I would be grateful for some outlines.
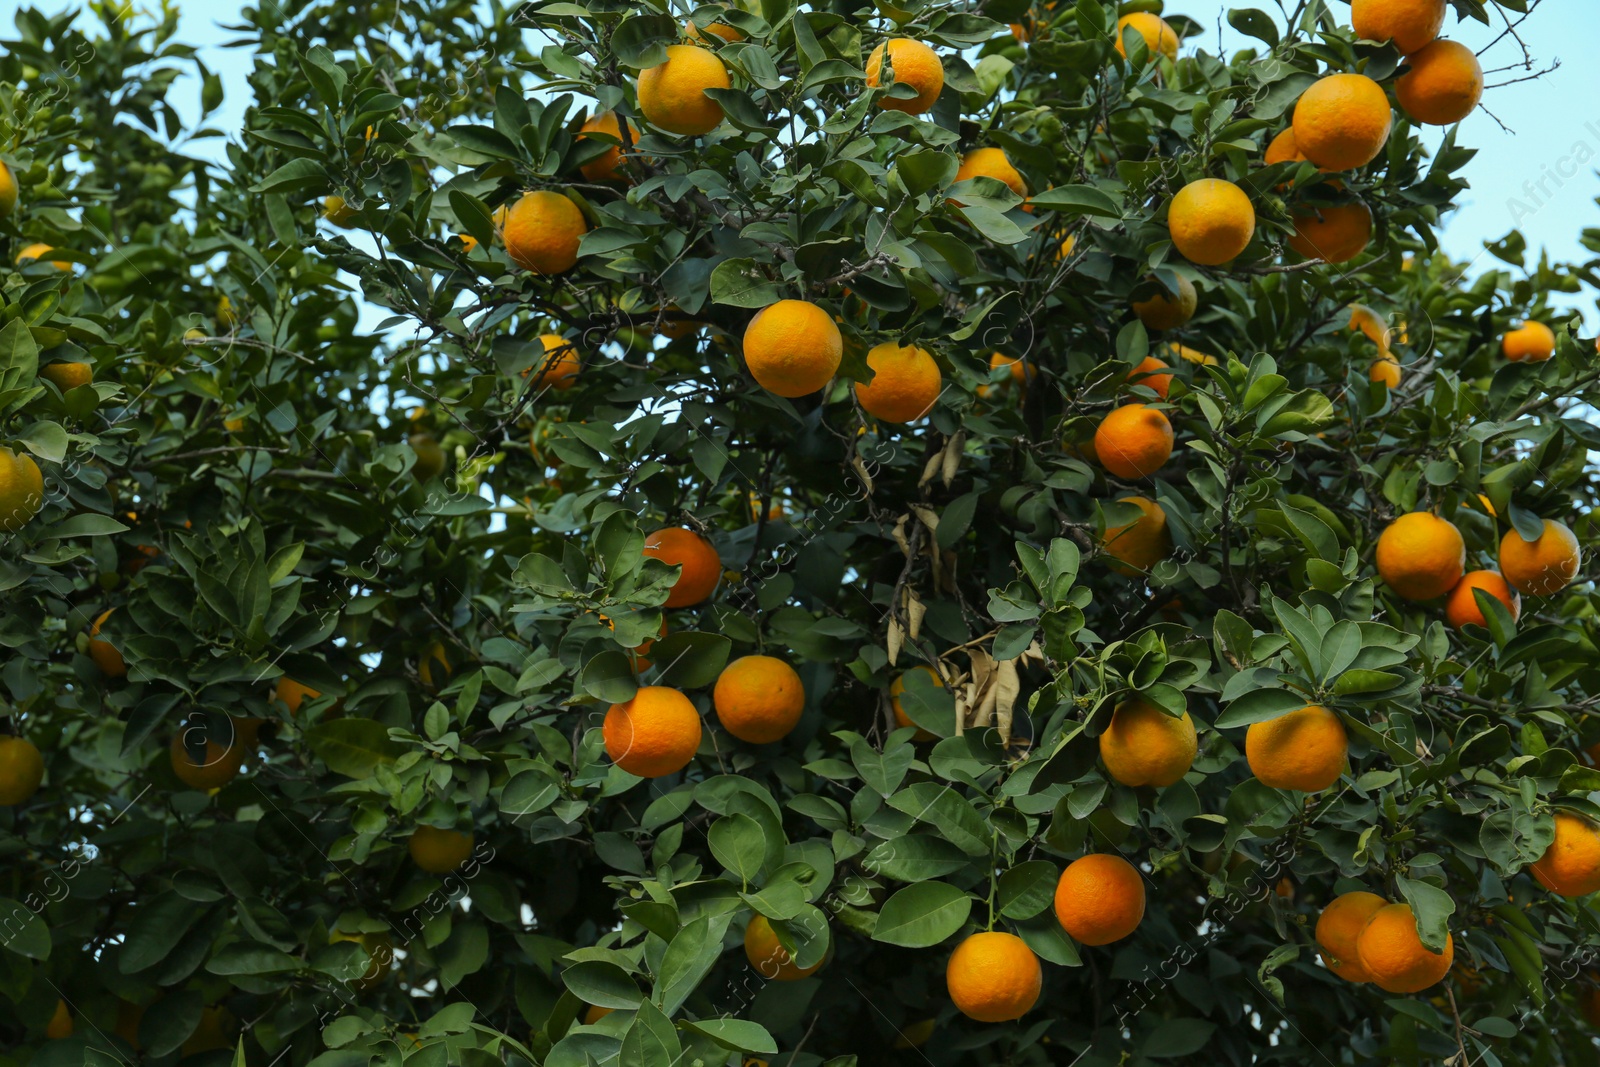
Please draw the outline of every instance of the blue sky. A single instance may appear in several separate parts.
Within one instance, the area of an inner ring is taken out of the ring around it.
[[[1515,39],[1506,35],[1481,57],[1491,86],[1480,109],[1464,121],[1458,142],[1480,150],[1464,171],[1472,186],[1444,228],[1443,246],[1452,257],[1476,262],[1473,273],[1499,263],[1482,252],[1484,242],[1497,239],[1513,228],[1522,228],[1531,249],[1546,248],[1553,260],[1581,261],[1590,257],[1577,240],[1584,226],[1600,226],[1600,176],[1600,69],[1591,56],[1600,23],[1600,5],[1593,0],[1535,0],[1536,10],[1517,29],[1539,71],[1560,62],[1559,68],[1535,80],[1493,87],[1525,76],[1522,50]],[[224,80],[228,99],[212,122],[224,128],[236,126],[248,98],[248,63],[240,54],[219,47],[227,37],[218,24],[233,19],[234,5],[193,0],[182,5],[181,40],[201,47],[203,58]],[[1226,10],[1252,3],[1276,13],[1278,0],[1169,0],[1167,7],[1212,28],[1199,39],[1199,46],[1226,54],[1255,43],[1226,25]],[[1470,20],[1458,23],[1453,11],[1446,19],[1445,35],[1481,51],[1502,33],[1503,21],[1489,28]],[[188,117],[198,112],[198,88],[177,91],[178,102]],[[19,0],[0,0],[0,23],[9,29]],[[1569,302],[1594,321],[1594,293]],[[68,0],[44,0],[36,5],[49,12],[82,5]],[[1333,9],[1341,21],[1349,17],[1343,0],[1334,0]],[[199,141],[192,150],[220,151],[220,144]],[[1443,132],[1429,128],[1425,139],[1436,144]]]

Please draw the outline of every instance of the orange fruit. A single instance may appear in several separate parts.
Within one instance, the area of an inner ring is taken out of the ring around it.
[[[205,736],[205,727],[191,726],[174,734],[169,747],[169,754],[172,770],[180,780],[191,788],[205,791],[220,788],[232,780],[240,771],[243,759],[243,749],[231,744],[232,738],[227,738],[228,745]],[[205,755],[198,763],[185,744],[185,734],[198,730],[205,741]]]
[[[1364,166],[1377,156],[1388,139],[1392,124],[1392,110],[1383,89],[1372,79],[1360,74],[1341,73],[1325,76],[1306,89],[1296,104],[1292,121],[1296,145],[1307,160],[1328,171],[1344,171]]]
[[[818,970],[826,960],[820,960],[808,967],[801,968],[795,964],[766,917],[756,913],[746,927],[743,940],[745,952],[750,963],[766,979],[780,981],[794,981],[808,976]]]
[[[1391,389],[1398,387],[1402,379],[1402,371],[1398,360],[1391,356],[1381,356],[1370,364],[1368,377],[1370,381],[1382,383],[1386,388]]]
[[[431,434],[423,433],[415,433],[408,436],[407,443],[416,456],[412,470],[413,474],[418,481],[426,482],[442,472],[446,464],[446,453]]]
[[[1054,894],[1054,912],[1063,929],[1078,943],[1093,946],[1105,945],[1129,936],[1141,923],[1145,909],[1145,889],[1139,871],[1118,855],[1091,853],[1071,862],[1062,873]]]
[[[1546,518],[1541,536],[1533,542],[1525,541],[1515,529],[1509,530],[1501,541],[1499,557],[1500,571],[1512,588],[1526,595],[1535,596],[1551,596],[1563,589],[1577,575],[1581,562],[1581,551],[1577,540],[1567,525]]]
[[[654,778],[676,773],[692,760],[701,741],[702,725],[696,708],[681,691],[661,686],[640,687],[631,700],[611,706],[604,719],[602,730],[607,753],[622,770],[643,778]]]
[[[347,203],[342,197],[335,195],[328,195],[324,200],[323,218],[338,227],[347,228],[359,213],[357,209]]]
[[[1188,183],[1173,196],[1168,208],[1168,222],[1171,238],[1179,253],[1196,264],[1215,266],[1228,262],[1244,251],[1253,237],[1256,221],[1255,211],[1247,194],[1234,183],[1220,179],[1206,178]]]
[[[682,569],[665,602],[665,607],[678,608],[696,605],[709,598],[720,580],[722,569],[719,555],[706,538],[696,532],[680,527],[668,527],[653,532],[645,538],[643,554],[671,565],[680,565]]]
[[[534,389],[548,388],[563,392],[574,387],[582,366],[574,344],[558,334],[542,334],[539,339],[546,355],[539,363],[523,372],[525,376],[537,369],[538,374],[531,383]]]
[[[1268,166],[1285,162],[1304,161],[1306,157],[1299,151],[1292,125],[1278,133],[1268,145],[1264,152],[1263,163]]]
[[[581,165],[579,170],[588,181],[597,182],[620,180],[625,176],[621,173],[622,159],[622,149],[620,143],[611,146],[601,155]],[[622,134],[618,117],[614,111],[604,110],[588,117],[581,127],[579,137],[592,133],[605,134],[622,141]]]
[[[913,346],[902,346],[894,342],[886,342],[871,349],[865,359],[875,375],[870,383],[855,383],[854,388],[861,407],[876,418],[889,422],[906,423],[917,420],[929,412],[942,391],[942,375],[938,364],[926,350]]]
[[[997,931],[970,934],[952,953],[946,969],[947,989],[954,1005],[968,1017],[981,1022],[1005,1022],[1017,1019],[1033,1008],[1039,996],[1042,984],[1042,969],[1034,952],[1017,935]]]
[[[1181,344],[1169,344],[1163,346],[1162,351],[1174,353],[1183,360],[1197,365],[1219,365],[1220,361],[1214,356]]]
[[[1187,323],[1194,315],[1198,302],[1198,294],[1194,284],[1180,274],[1177,278],[1177,292],[1170,295],[1161,281],[1154,282],[1152,294],[1145,299],[1132,301],[1132,308],[1139,319],[1149,330],[1166,330],[1179,328]]]
[[[455,234],[456,238],[461,242],[464,254],[471,255],[478,247],[479,244],[478,239],[469,234]]]
[[[1379,347],[1381,352],[1387,353],[1392,332],[1385,318],[1372,309],[1360,304],[1350,304],[1351,315],[1348,326],[1352,331],[1359,330]]]
[[[1506,333],[1502,340],[1502,352],[1509,360],[1539,362],[1549,359],[1553,355],[1557,340],[1552,329],[1544,323],[1530,320],[1519,327]]]
[[[45,1031],[46,1038],[52,1040],[59,1040],[71,1037],[74,1031],[74,1022],[73,1017],[64,1000],[59,999],[51,1017],[47,1023]]]
[[[1118,704],[1107,727],[1099,738],[1099,752],[1109,775],[1122,785],[1167,787],[1179,781],[1190,769],[1198,749],[1197,736],[1192,720],[1187,711],[1178,719],[1136,696],[1132,696]]]
[[[36,746],[24,738],[8,735],[0,735],[0,806],[12,806],[24,803],[36,793],[42,781],[44,766],[42,755]]]
[[[929,675],[938,688],[945,688],[942,677],[932,667],[921,665],[899,675],[891,684],[889,692],[891,708],[898,726],[903,728],[916,725],[902,706],[901,697],[906,689],[906,676],[915,671],[921,671]],[[937,739],[937,735],[918,726],[914,741],[928,741]]]
[[[1579,1010],[1586,1023],[1591,1027],[1600,1028],[1600,985],[1586,984],[1578,991],[1577,996]],[[1591,972],[1589,979],[1591,983],[1596,980],[1596,976]]]
[[[442,688],[449,680],[454,672],[443,641],[434,641],[424,649],[418,663],[418,675],[424,686],[431,689]]]
[[[92,367],[88,363],[57,361],[49,364],[39,369],[39,376],[52,382],[63,393],[73,388],[88,384],[92,381],[93,375]]]
[[[1246,754],[1249,767],[1258,780],[1269,787],[1317,793],[1337,782],[1347,763],[1348,743],[1345,729],[1335,712],[1318,705],[1309,705],[1298,710],[1272,719],[1251,724],[1246,734]]]
[[[1357,939],[1362,929],[1374,914],[1389,903],[1383,898],[1370,892],[1355,891],[1342,894],[1325,907],[1317,920],[1314,937],[1322,951],[1322,957],[1328,968],[1340,977],[1355,983],[1371,982],[1371,977],[1362,965],[1356,948]]]
[[[292,716],[296,714],[305,700],[314,700],[322,696],[321,692],[294,680],[285,675],[277,679],[274,690],[274,698],[284,703]]]
[[[1179,39],[1171,26],[1158,15],[1148,12],[1135,12],[1119,17],[1115,31],[1115,48],[1119,55],[1127,56],[1124,38],[1125,32],[1132,31],[1137,33],[1143,40],[1152,57],[1159,53],[1169,59],[1175,59],[1179,46]]]
[[[1421,942],[1412,910],[1408,904],[1388,904],[1374,912],[1357,937],[1356,948],[1361,966],[1379,988],[1392,993],[1415,993],[1427,988],[1443,978],[1453,962],[1453,939],[1448,933],[1443,954],[1433,954]]]
[[[764,655],[743,656],[730,664],[720,673],[713,690],[713,704],[720,722],[735,737],[754,744],[765,744],[777,741],[791,732],[800,719],[805,703],[805,692],[800,678],[793,668],[782,660]]]
[[[941,60],[934,50],[921,42],[905,38],[896,38],[881,43],[871,52],[866,65],[866,85],[871,88],[879,88],[884,57],[887,50],[894,84],[908,85],[918,93],[914,98],[902,99],[885,96],[878,101],[882,108],[917,115],[925,113],[934,106],[943,88],[944,76]]]
[[[1554,839],[1541,858],[1530,866],[1529,870],[1544,888],[1564,897],[1582,897],[1600,890],[1600,829],[1587,819],[1569,811],[1557,811],[1554,816],[1555,828]]]
[[[1450,125],[1462,120],[1474,110],[1481,98],[1485,86],[1482,68],[1472,50],[1456,41],[1436,40],[1405,59],[1409,69],[1395,81],[1396,98],[1404,110],[1416,121],[1432,125]]]
[[[120,651],[109,642],[98,637],[105,622],[115,612],[114,608],[105,611],[96,618],[89,631],[88,654],[103,674],[113,678],[121,678],[127,674],[126,663]]]
[[[455,870],[471,856],[475,843],[475,835],[471,832],[465,832],[422,824],[415,828],[408,841],[408,851],[414,863],[426,873],[445,874]]]
[[[1008,369],[1009,376],[1007,381],[1000,384],[1013,386],[1020,390],[1026,388],[1027,383],[1037,376],[1037,368],[1021,358],[1011,357],[996,352],[991,354],[988,366],[991,371],[1003,367]],[[991,388],[989,385],[980,385],[977,392],[981,396],[988,396]]]
[[[589,228],[582,213],[575,203],[564,195],[548,190],[525,192],[509,209],[501,233],[508,257],[519,266],[533,273],[547,275],[564,273],[575,265],[580,241]]]
[[[0,163],[0,220],[9,217],[15,209],[19,195],[19,189],[13,173],[7,164]]]
[[[705,89],[729,89],[732,84],[726,66],[716,54],[706,48],[689,45],[668,45],[666,61],[642,72],[638,78],[637,92],[640,108],[648,121],[666,131],[681,135],[696,136],[708,133],[721,123],[724,117],[722,106],[705,94]]]
[[[1166,464],[1173,451],[1174,435],[1170,422],[1162,412],[1141,403],[1130,403],[1115,409],[1102,420],[1094,435],[1095,450],[1103,466],[1113,474],[1126,479],[1144,478]]]
[[[1103,541],[1103,550],[1117,562],[1110,565],[1114,571],[1131,577],[1147,572],[1157,563],[1169,555],[1172,548],[1172,541],[1165,512],[1156,502],[1142,496],[1126,496],[1118,499],[1137,506],[1144,514],[1129,524],[1106,529]]]
[[[583,1018],[584,1025],[592,1025],[611,1013],[616,1009],[595,1005],[588,1005]]]
[[[32,243],[23,248],[15,258],[15,262],[18,267],[24,267],[41,262],[46,255],[53,250],[54,246],[43,243]],[[49,264],[59,271],[66,272],[72,271],[72,262],[64,260],[52,260]],[[219,303],[219,315],[221,306]]]
[[[1350,18],[1352,27],[1362,39],[1374,41],[1389,41],[1404,55],[1409,55],[1432,43],[1442,29],[1446,10],[1445,0],[1352,0]]]
[[[1469,624],[1485,626],[1486,620],[1476,601],[1473,591],[1480,589],[1505,604],[1514,622],[1520,616],[1520,595],[1513,591],[1502,575],[1492,570],[1475,570],[1464,575],[1450,593],[1446,605],[1446,617],[1450,624],[1459,631]]]
[[[1428,512],[1412,512],[1396,518],[1381,533],[1376,546],[1376,560],[1379,574],[1398,596],[1411,601],[1429,600],[1449,592],[1462,577],[1465,563],[1465,546],[1459,530],[1451,523]]]
[[[705,36],[707,34],[720,38],[724,43],[735,43],[745,39],[745,33],[727,24],[714,22],[708,25],[702,30],[690,19],[684,23],[684,30],[685,36],[696,43],[710,45]]]
[[[395,958],[393,942],[387,935],[380,932],[351,933],[335,929],[329,932],[329,944],[352,943],[360,945],[367,956],[368,966],[358,974],[346,973],[347,977],[341,978],[358,991],[364,992],[376,988],[386,976]]]
[[[1301,205],[1292,212],[1295,234],[1286,241],[1290,248],[1307,259],[1319,259],[1328,263],[1345,263],[1365,250],[1372,236],[1373,220],[1371,211],[1364,202],[1357,200],[1349,203],[1317,206]]]
[[[0,445],[0,531],[15,532],[37,515],[43,504],[43,480],[39,467],[31,456]]]
[[[1128,377],[1129,383],[1149,387],[1163,400],[1167,399],[1173,377],[1170,367],[1153,356],[1146,356],[1133,370]]]
[[[1028,197],[1027,182],[1011,163],[1003,150],[996,147],[981,147],[971,150],[963,155],[955,177],[957,182],[979,177],[993,178],[1003,183],[1019,196]]]
[[[764,308],[752,318],[744,333],[743,348],[746,364],[758,384],[768,391],[787,398],[804,396],[822,389],[837,372],[843,353],[843,339],[835,322],[821,307],[803,300],[784,299]]]

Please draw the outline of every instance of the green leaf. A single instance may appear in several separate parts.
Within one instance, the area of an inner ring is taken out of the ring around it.
[[[608,649],[593,656],[584,667],[579,676],[579,685],[585,692],[599,700],[611,704],[623,703],[633,698],[638,688],[638,681],[632,664],[626,654],[616,649]]]
[[[922,882],[954,873],[971,862],[967,854],[948,841],[932,834],[905,834],[877,844],[861,863],[869,874],[905,882]]]
[[[1001,914],[1009,918],[1030,919],[1052,905],[1056,885],[1061,873],[1053,862],[1043,860],[1024,862],[1009,869],[999,878],[998,885]]]
[[[767,843],[761,826],[754,819],[742,814],[733,814],[719,819],[712,825],[707,835],[708,844],[713,855],[728,871],[738,877],[742,885],[747,886],[759,876],[763,867],[767,850]]]
[[[355,779],[369,778],[378,767],[392,763],[407,750],[388,736],[388,728],[378,721],[350,717],[341,717],[319,723],[306,731],[304,737],[311,750],[335,773]]]
[[[940,943],[960,930],[971,911],[972,898],[965,892],[945,882],[929,881],[908,886],[889,898],[882,907],[873,935],[874,940],[911,948],[926,948]]]
[[[112,534],[124,532],[130,528],[109,516],[90,513],[81,513],[67,518],[48,529],[48,536],[64,539],[78,537],[106,536]]]
[[[37,376],[39,350],[30,330],[21,317],[14,317],[0,329],[0,391],[16,389],[32,383]]]
[[[258,194],[275,193],[309,193],[326,191],[332,184],[323,165],[315,160],[301,157],[291,160],[275,170],[265,178],[250,187],[250,192]],[[4,340],[0,339],[0,348]]]
[[[1396,885],[1405,901],[1411,906],[1417,925],[1419,935],[1425,948],[1438,954],[1444,950],[1449,918],[1455,912],[1455,902],[1452,896],[1443,889],[1422,881],[1402,876],[1396,876]]]
[[[1257,9],[1229,9],[1227,16],[1229,24],[1246,35],[1262,40],[1270,47],[1275,48],[1278,44],[1280,39],[1277,27],[1271,16]]]
[[[1283,689],[1260,689],[1246,694],[1230,703],[1214,724],[1219,729],[1243,726],[1272,719],[1307,706],[1307,700],[1303,694]]]
[[[753,260],[748,258],[725,259],[713,269],[710,279],[710,295],[714,303],[738,307],[764,308],[783,298],[783,294],[777,285],[766,278],[757,268]]]
[[[273,974],[299,970],[304,966],[301,960],[270,946],[252,942],[236,942],[215,954],[208,963],[206,968],[209,973],[224,976]]]
[[[732,642],[726,635],[695,631],[680,631],[654,642],[649,656],[660,672],[654,684],[683,689],[699,688],[713,684],[726,666],[731,652]]]
[[[1085,185],[1062,185],[1047,189],[1031,197],[1028,204],[1036,210],[1047,209],[1069,215],[1091,215],[1109,218],[1120,218],[1121,208],[1113,198],[1096,187]]]
[[[571,965],[561,971],[561,982],[575,995],[588,1004],[615,1009],[634,1009],[643,998],[633,978],[617,964],[601,960],[589,960]]]
[[[729,1018],[717,1018],[698,1021],[686,1021],[680,1024],[684,1029],[707,1036],[724,1048],[754,1054],[776,1054],[778,1050],[775,1040],[763,1026],[746,1020]]]
[[[887,744],[881,753],[866,740],[859,737],[852,741],[850,748],[851,761],[865,783],[886,798],[899,788],[915,757],[915,753],[910,743]]]
[[[1154,1058],[1179,1058],[1193,1055],[1208,1043],[1216,1028],[1214,1023],[1205,1020],[1189,1018],[1162,1020],[1141,1044],[1140,1048],[1144,1055]]]
[[[48,927],[38,914],[9,898],[0,898],[0,942],[10,951],[30,959],[43,961],[48,959],[51,953],[52,940]]]
[[[37,422],[24,429],[17,438],[31,452],[40,459],[57,464],[65,459],[68,445],[68,436],[64,428],[54,422]]]
[[[654,999],[665,1015],[671,1017],[693,992],[721,955],[723,938],[732,918],[731,911],[712,915],[703,915],[684,925],[669,944],[658,968]]]

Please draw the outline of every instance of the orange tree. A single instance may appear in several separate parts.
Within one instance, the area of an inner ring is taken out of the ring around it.
[[[229,55],[252,65],[242,131],[216,128],[222,81],[160,21],[100,3],[78,20],[22,11],[0,59],[0,411],[4,666],[0,666],[0,1063],[620,1064],[1588,1062],[1598,930],[1583,900],[1600,886],[1594,592],[1580,545],[1593,537],[1596,354],[1550,300],[1597,282],[1594,265],[1529,265],[1518,233],[1488,249],[1500,262],[1452,263],[1436,242],[1470,152],[1448,134],[1430,157],[1414,123],[1453,123],[1476,107],[1483,77],[1456,24],[1518,18],[1518,2],[1298,3],[1287,22],[1247,8],[1228,17],[1255,47],[1216,57],[1193,22],[1151,0],[664,7],[619,0],[246,7]]]

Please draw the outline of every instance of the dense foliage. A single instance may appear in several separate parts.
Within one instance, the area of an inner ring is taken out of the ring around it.
[[[43,786],[0,812],[0,1064],[682,1064],[1021,1063],[1592,1063],[1589,966],[1600,931],[1584,900],[1547,893],[1526,870],[1552,843],[1557,808],[1598,817],[1596,593],[1590,574],[1511,613],[1481,597],[1484,626],[1451,627],[1439,603],[1402,600],[1376,573],[1377,537],[1399,514],[1432,510],[1462,531],[1471,570],[1554,518],[1593,544],[1596,346],[1550,310],[1552,297],[1600,284],[1596,266],[1535,263],[1514,231],[1474,263],[1452,262],[1436,241],[1472,153],[1448,135],[1431,156],[1401,109],[1379,158],[1328,183],[1309,162],[1261,162],[1303,92],[1327,71],[1361,71],[1387,86],[1404,61],[1394,47],[1359,40],[1342,5],[1302,0],[1287,21],[1250,8],[1229,16],[1256,47],[1216,57],[1177,12],[1178,60],[1113,47],[1118,5],[1102,0],[667,7],[630,0],[267,3],[239,14],[233,62],[253,63],[243,131],[184,127],[175,100],[221,105],[221,81],[175,36],[177,15],[95,2],[92,17],[22,11],[0,49],[0,151],[21,191],[0,229],[0,440],[43,469],[43,510],[0,540],[0,713],[44,755]],[[1319,961],[1313,931],[1322,907],[1354,888],[1411,904],[1425,945],[1453,937],[1456,964],[1443,983],[1412,997],[1342,980]],[[740,345],[753,313],[783,298],[815,301],[844,335],[838,377],[822,392],[786,400],[752,381]],[[1043,996],[1019,1022],[975,1023],[950,1003],[945,962],[965,932],[1017,932],[1044,963]],[[1349,738],[1349,772],[1311,795],[1263,785],[1245,761],[1245,728],[1313,702],[1333,709]],[[705,719],[697,756],[680,772],[641,781],[607,757],[602,719],[642,684],[684,690]],[[1087,852],[1122,854],[1144,873],[1145,914],[1134,935],[1098,948],[1068,938],[1050,905],[1062,867]],[[732,73],[711,134],[680,137],[641,122],[634,83],[683,39],[686,19]],[[738,741],[718,725],[710,689],[728,661],[761,652],[792,663],[806,689],[800,725],[772,745]],[[1114,707],[1133,696],[1199,729],[1193,767],[1164,787],[1123,785],[1098,760]],[[1225,266],[1196,267],[1168,239],[1171,196],[1203,176],[1235,181],[1255,204],[1255,237]],[[544,276],[513,265],[495,229],[527,189],[557,191],[581,208],[586,231],[573,269]],[[867,415],[852,392],[881,342],[922,346],[938,361],[943,391],[927,418],[899,426]],[[1152,479],[1113,476],[1087,443],[1106,414],[1132,399],[1164,409],[1178,446]],[[892,35],[923,41],[943,58],[944,92],[926,115],[884,108],[910,91],[865,87],[866,56]],[[1295,210],[1355,199],[1377,220],[1364,253],[1332,266],[1290,252]],[[709,536],[725,573],[705,604],[663,608],[679,572],[643,552],[647,533],[680,525]],[[1142,573],[1109,555],[1106,536],[1141,517],[1135,493],[1165,512],[1172,550]],[[766,982],[739,947],[752,916],[764,916],[809,978]],[[1152,333],[1129,307],[1181,280],[1198,288],[1199,311],[1180,328]],[[1553,359],[1507,361],[1501,338],[1526,318],[1555,327]],[[615,142],[582,127],[598,109],[624,115],[622,180],[585,176]],[[1520,17],[1521,0],[1455,0],[1447,31]],[[979,147],[1002,148],[1033,195],[957,167]],[[418,851],[418,826],[472,833],[463,864]],[[549,375],[553,333],[582,361],[575,378]],[[1158,392],[1128,374],[1154,353],[1174,376]],[[42,369],[90,363],[94,381],[64,389]],[[199,161],[196,142],[225,135],[226,166]],[[897,725],[889,687],[914,665],[901,698],[913,726]],[[1380,352],[1398,360],[1398,385],[1371,379]]]

